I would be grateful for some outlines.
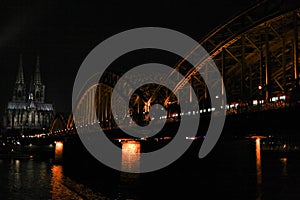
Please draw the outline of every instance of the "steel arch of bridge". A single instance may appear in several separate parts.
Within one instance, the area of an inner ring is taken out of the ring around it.
[[[199,42],[199,45],[194,48],[187,57],[197,58],[196,50],[199,46],[203,46],[214,60],[222,73],[227,93],[229,100],[249,100],[257,98],[263,94],[263,98],[268,101],[270,96],[280,92],[286,93],[292,90],[299,85],[299,24],[300,1],[263,0],[255,4],[218,27],[211,32]],[[194,76],[202,65],[203,61],[196,66],[196,69],[192,69],[186,74],[185,79],[181,80],[178,84],[174,92],[181,89],[183,85],[192,80]],[[174,68],[181,68],[185,63],[187,58],[183,58]],[[262,91],[258,90],[258,85],[264,86]]]
[[[113,122],[116,120],[124,120],[130,116],[130,111],[125,110],[121,116],[115,116],[115,120],[111,120],[113,119],[111,108],[111,97],[113,89],[116,83],[121,76],[121,75],[107,71],[102,76],[100,81],[96,84],[92,84],[86,83],[87,87],[84,86],[81,91],[83,92],[79,95],[78,94],[78,99],[76,109],[80,116],[84,116],[87,118],[76,119],[76,126],[83,127],[87,125],[93,125],[97,123],[101,124],[103,128],[108,127],[113,127],[117,125]],[[131,106],[132,110],[135,107],[137,114],[141,113],[145,111],[145,106],[148,102],[155,88],[151,88],[151,86],[147,86],[140,88],[134,93],[132,97],[132,102]],[[136,89],[133,86],[137,83],[128,80],[121,91],[120,97],[129,96],[127,95]],[[153,100],[157,103],[164,103],[156,100],[166,98],[171,91],[164,89],[155,94],[158,96]],[[120,104],[114,105],[118,107],[123,108],[120,101]]]
[[[203,66],[204,60],[200,62],[192,69],[186,61],[187,57],[198,59],[197,50],[200,46],[205,48],[218,67],[222,74],[225,85],[227,96],[229,101],[251,102],[256,99],[262,99],[266,102],[270,101],[270,98],[279,94],[289,94],[299,87],[299,38],[300,2],[288,0],[264,0],[256,3],[252,6],[238,14],[223,24],[216,28],[200,41],[198,46],[194,47],[188,55],[177,63],[174,68],[186,77],[179,81],[173,93],[178,94],[184,85],[188,83],[192,84],[200,101],[208,97],[205,84],[198,73],[199,69]],[[92,85],[82,90],[82,95],[78,97],[78,109],[90,116],[86,119],[76,119],[80,126],[97,123],[102,123],[110,127],[114,126],[110,106],[110,98],[114,85],[122,75],[111,72],[107,72],[102,76],[103,84]],[[135,104],[140,104],[151,103],[156,100],[164,97],[164,105],[173,100],[168,92],[155,88],[147,88],[141,91],[135,97],[136,99]],[[128,111],[124,111],[124,116],[119,116],[123,121],[128,115]],[[129,93],[130,87],[124,87],[124,94]],[[210,72],[208,67],[206,70],[208,77]],[[98,105],[96,111],[94,104]],[[94,118],[96,112],[98,119]],[[211,80],[217,82],[223,80]]]

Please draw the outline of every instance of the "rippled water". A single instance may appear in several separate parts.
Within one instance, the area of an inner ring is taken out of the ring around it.
[[[219,143],[209,156],[201,160],[197,158],[197,151],[188,152],[176,162],[161,170],[144,174],[135,174],[121,173],[96,164],[93,160],[77,160],[64,166],[52,164],[51,159],[42,160],[26,159],[0,159],[0,199],[116,199],[172,199],[181,197],[187,199],[215,198],[221,196],[227,199],[300,199],[300,152],[281,153],[273,152],[265,152],[257,149],[258,142],[245,140],[227,141]],[[123,156],[124,165],[129,162],[125,159],[133,159]],[[138,158],[134,158],[133,162],[139,163]]]
[[[13,200],[20,199],[64,199],[68,200],[73,199],[105,199],[105,198],[81,184],[74,181],[69,178],[64,176],[63,169],[62,165],[52,165],[51,160],[45,161],[26,160],[10,159],[12,160],[7,159],[5,160],[0,160],[0,173],[1,171],[0,180],[0,184],[1,188],[0,193],[0,199],[9,199]]]

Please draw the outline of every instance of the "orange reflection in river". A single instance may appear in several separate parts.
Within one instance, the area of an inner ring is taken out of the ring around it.
[[[257,183],[257,187],[258,195],[257,200],[260,200],[261,198],[262,193],[261,189],[262,181],[262,176],[261,159],[261,150],[260,145],[261,147],[260,140],[263,138],[267,138],[264,136],[253,136],[250,138],[255,139],[256,147],[256,167]]]
[[[63,176],[62,171],[62,166],[57,165],[53,165],[52,168],[52,178],[51,183],[52,189],[51,191],[52,195],[52,199],[56,199],[61,198],[61,195],[64,194],[61,187],[62,183]]]
[[[257,184],[260,186],[262,183],[262,176],[261,161],[261,157],[260,142],[260,138],[257,138],[256,141],[256,163],[257,179]]]

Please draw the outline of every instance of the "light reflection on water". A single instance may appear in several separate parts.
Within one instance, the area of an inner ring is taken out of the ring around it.
[[[66,187],[64,183],[63,176],[62,166],[58,165],[54,165],[51,170],[52,170],[51,189],[52,200],[53,199],[84,199],[78,195],[67,187]]]
[[[260,138],[256,138],[255,142],[256,144],[256,165],[257,181],[258,195],[257,200],[260,200],[261,199],[262,191],[261,193],[262,177],[261,160],[261,155],[260,140],[261,140]]]
[[[0,185],[1,188],[0,193],[0,199],[51,199],[49,193],[49,185],[51,177],[49,175],[49,168],[46,163],[42,162],[34,163],[34,160],[16,160],[13,159],[9,160],[2,160],[0,163],[0,172],[1,170]]]
[[[281,158],[280,157],[280,161],[282,162],[282,176],[284,177],[288,176],[287,169],[287,158],[285,157]]]
[[[63,166],[59,165],[52,165],[51,162],[42,161],[26,160],[16,160],[13,159],[9,160],[0,160],[0,199],[14,200],[21,199],[27,199],[31,200],[40,199],[52,199],[67,200],[74,199],[78,200],[83,199],[105,199],[105,198],[94,192],[82,185],[64,176],[63,171]]]
[[[229,192],[236,191],[242,197],[246,198],[249,194],[253,195],[253,199],[272,199],[289,195],[294,198],[300,196],[300,192],[297,194],[300,184],[300,156],[288,155],[265,154],[260,147],[260,140],[255,139],[252,143],[252,147],[242,145],[238,147],[226,144],[224,147],[232,149],[224,149],[219,145],[221,151],[213,154],[205,160],[198,159],[189,166],[184,165],[190,160],[185,160],[183,165],[176,166],[170,171],[164,170],[159,173],[150,173],[147,180],[144,178],[148,175],[125,173],[119,173],[119,182],[114,187],[120,187],[120,197],[124,197],[126,191],[132,199],[137,199],[137,196],[149,196],[151,193],[136,195],[134,188],[143,188],[146,192],[151,188],[168,188],[170,192],[176,192],[180,193],[182,188],[186,189],[195,182],[193,178],[202,186],[192,187],[192,191],[196,192],[194,188],[200,188],[205,191],[208,188],[215,186],[215,190],[221,192]],[[97,173],[101,176],[92,176],[83,184],[77,177],[81,176],[85,177],[86,171],[77,171],[65,173],[67,169],[60,165],[53,165],[50,160],[31,160],[23,159],[19,160],[11,159],[0,159],[0,199],[95,199],[105,199],[103,195],[104,191],[100,188],[91,187],[110,180],[110,174],[106,179],[101,171],[91,168],[90,173]],[[140,159],[139,154],[141,146],[137,143],[129,143],[123,146],[122,155],[122,164],[123,169],[136,168],[140,167]],[[256,182],[253,184],[251,180],[251,176]],[[72,175],[73,178],[69,178],[66,174]],[[136,154],[128,154],[128,152],[136,152]],[[247,147],[246,151],[238,151],[245,148]],[[253,189],[248,190],[247,187],[253,187]],[[248,157],[253,154],[253,159]],[[164,184],[170,184],[170,187]],[[156,193],[154,189],[152,193]]]

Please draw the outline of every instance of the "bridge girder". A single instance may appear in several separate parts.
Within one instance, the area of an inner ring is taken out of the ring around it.
[[[299,55],[293,55],[295,50],[295,32],[299,32],[299,22],[300,2],[288,1],[274,1],[266,0],[255,4],[247,10],[243,11],[225,23],[216,28],[199,42],[199,46],[194,47],[187,57],[178,62],[174,68],[179,68],[187,63],[187,58],[192,59],[198,57],[196,51],[201,46],[205,48],[217,65],[220,71],[224,72],[223,79],[226,87],[227,97],[231,100],[238,99],[243,95],[245,100],[250,100],[258,96],[259,93],[257,85],[261,84],[265,85],[265,70],[265,66],[269,64],[269,80],[270,84],[268,89],[274,93],[291,91],[296,86],[291,82],[296,82],[296,75],[292,76],[294,70],[300,71],[295,68],[296,62],[298,67],[299,60],[295,62],[295,56],[299,59]],[[203,59],[192,69],[186,74],[186,79],[180,81],[177,86],[175,93],[179,90],[187,83],[191,80],[194,75],[202,66],[206,59]],[[241,94],[243,90],[247,90],[247,94]],[[266,34],[269,38],[266,42]],[[299,35],[297,34],[298,42]]]
[[[165,99],[163,102],[176,100],[172,94],[180,94],[180,90],[188,83],[192,85],[200,102],[208,97],[206,87],[202,77],[198,73],[199,70],[208,59],[213,59],[223,76],[227,96],[229,101],[239,100],[250,101],[257,98],[267,98],[281,92],[286,93],[294,89],[299,77],[299,57],[298,53],[299,39],[299,25],[300,1],[264,0],[256,3],[252,6],[216,28],[200,41],[198,46],[194,47],[187,55],[174,66],[174,69],[181,73],[185,78],[178,81],[175,89],[171,92],[164,88],[151,85],[140,88],[132,97],[133,107],[138,104],[142,104],[150,100],[155,103],[163,103],[155,100]],[[100,80],[101,84],[89,85],[78,98],[78,108],[82,107],[83,112],[89,113],[94,106],[93,102],[98,105],[96,112],[100,121],[112,120],[112,116],[110,106],[110,97],[114,87],[122,75],[107,71]],[[197,65],[193,67],[187,62],[187,58],[194,59],[198,59],[197,50],[200,46],[204,47],[209,54],[210,58],[199,60]],[[134,90],[137,83],[130,80],[123,86],[120,96],[126,96]],[[86,101],[91,99],[93,95],[98,97],[89,105]],[[86,123],[85,120],[90,122],[96,119],[89,118],[82,121],[82,125]],[[208,76],[212,72],[208,66],[205,72]],[[215,85],[223,80],[211,80]],[[263,86],[263,92],[257,86]],[[124,111],[124,119],[128,111]],[[154,82],[158,80],[151,80]]]

